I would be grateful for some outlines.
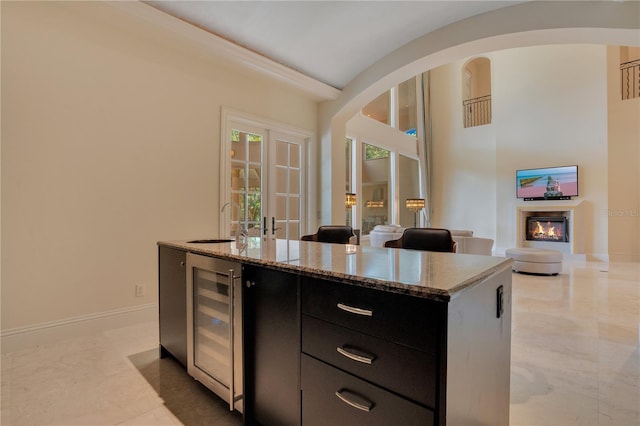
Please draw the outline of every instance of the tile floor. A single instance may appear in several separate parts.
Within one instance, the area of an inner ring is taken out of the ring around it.
[[[640,348],[638,335],[640,326],[640,265],[636,263],[565,263],[562,274],[554,278],[513,274],[512,360],[511,371],[511,425],[640,425]],[[113,330],[99,334],[3,355],[1,367],[1,425],[241,425],[241,416],[229,413],[222,402],[184,374],[173,360],[157,358],[157,322],[149,322]]]

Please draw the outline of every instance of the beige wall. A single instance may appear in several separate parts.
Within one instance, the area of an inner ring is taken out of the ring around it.
[[[431,206],[432,226],[456,229],[466,229],[473,230],[475,235],[480,237],[495,238],[496,232],[496,153],[495,130],[494,126],[482,126],[463,129],[462,124],[462,87],[460,83],[464,61],[460,61],[431,70],[431,93],[433,153],[433,164]]]
[[[619,64],[636,58],[640,49],[626,49],[612,46],[607,48],[608,91],[608,149],[607,153],[608,163],[608,208],[606,212],[608,219],[608,242],[610,261],[640,261],[640,97],[621,101]]]
[[[587,202],[585,225],[589,233],[585,242],[587,254],[599,258],[606,257],[608,250],[607,218],[608,176],[607,154],[606,47],[598,45],[549,45],[499,51],[485,55],[492,60],[492,81],[493,125],[464,129],[460,126],[461,103],[458,91],[462,61],[436,69],[432,75],[435,171],[434,225],[474,229],[477,235],[495,238],[498,252],[515,245],[515,208],[525,202],[515,199],[515,170],[521,168],[577,164],[580,168],[580,197],[575,199]],[[634,166],[628,161],[624,166]]]
[[[467,99],[471,99],[484,96],[491,95],[491,66],[489,58],[479,57],[471,60],[466,63],[465,67],[469,72],[471,76],[470,94]],[[466,78],[463,73],[462,83],[464,88]]]
[[[157,240],[211,237],[218,234],[220,117],[222,105],[316,132],[317,105],[309,97],[259,76],[232,69],[203,50],[191,47],[175,36],[100,2],[58,3],[2,2],[2,330],[157,302]],[[145,285],[146,297],[134,298],[135,284]]]

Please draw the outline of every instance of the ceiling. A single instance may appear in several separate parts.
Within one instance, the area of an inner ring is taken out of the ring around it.
[[[380,59],[414,39],[454,22],[476,15],[522,2],[518,1],[274,1],[173,1],[145,1],[148,5],[188,22],[333,87],[342,89],[360,73]]]

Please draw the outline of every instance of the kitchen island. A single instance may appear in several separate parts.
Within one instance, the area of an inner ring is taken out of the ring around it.
[[[234,243],[196,244],[183,241],[159,241],[161,260],[163,251],[184,252],[242,264],[243,409],[246,423],[275,424],[509,424],[511,295],[511,260],[497,257],[281,240],[251,238],[244,244]],[[162,342],[162,299],[161,292],[161,346]]]

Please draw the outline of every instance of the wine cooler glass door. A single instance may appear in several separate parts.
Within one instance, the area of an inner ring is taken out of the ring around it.
[[[187,294],[188,359],[187,364],[189,374],[228,402],[231,410],[236,409],[242,412],[242,371],[241,356],[242,352],[241,319],[241,266],[234,262],[188,253]]]
[[[225,386],[228,387],[231,380],[230,350],[231,346],[229,304],[229,275],[195,268],[194,273],[194,289],[193,296],[196,309],[194,313],[194,363],[196,367],[204,371]]]

